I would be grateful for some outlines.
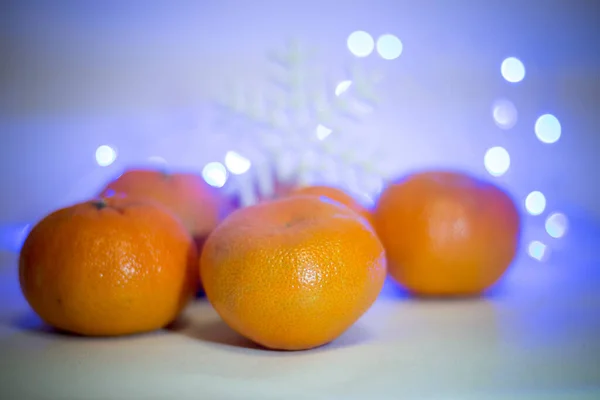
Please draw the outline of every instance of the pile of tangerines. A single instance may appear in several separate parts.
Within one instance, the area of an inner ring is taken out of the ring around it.
[[[479,294],[496,282],[512,262],[517,248],[520,225],[519,213],[510,197],[497,186],[463,173],[438,171],[418,172],[386,186],[372,210],[367,210],[341,189],[321,186],[299,188],[252,206],[238,209],[197,175],[132,169],[107,185],[98,198],[55,211],[40,221],[29,234],[20,253],[19,275],[22,291],[31,308],[47,323],[57,329],[81,335],[109,336],[139,333],[159,329],[174,321],[200,288],[221,318],[238,333],[267,348],[285,350],[311,349],[336,339],[371,307],[382,289],[387,273],[415,296],[463,296]]]

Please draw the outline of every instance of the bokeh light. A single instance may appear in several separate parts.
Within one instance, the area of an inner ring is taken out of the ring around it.
[[[336,86],[335,93],[336,96],[339,96],[345,92],[351,87],[353,81],[347,80],[341,82]]]
[[[228,178],[226,169],[224,165],[219,162],[213,162],[206,164],[202,171],[202,175],[204,180],[211,186],[220,188],[224,186]]]
[[[369,55],[373,52],[375,45],[373,37],[368,33],[364,31],[355,31],[348,36],[347,41],[347,46],[351,53],[357,57],[365,57]]]
[[[493,176],[497,177],[502,175],[506,173],[510,166],[510,157],[508,151],[502,147],[494,147],[487,150],[484,157],[484,165],[487,171]]]
[[[525,200],[525,207],[529,214],[534,215],[539,215],[543,213],[546,207],[546,199],[543,193],[539,191],[533,191],[528,194]]]
[[[401,54],[403,50],[403,45],[399,38],[394,35],[390,34],[385,34],[378,37],[376,45],[377,51],[382,58],[386,60],[392,60],[398,58]]]
[[[228,151],[225,156],[225,164],[228,170],[233,174],[238,175],[246,173],[250,169],[251,165],[251,161],[238,153],[234,151]]]
[[[553,213],[546,219],[545,226],[546,231],[551,237],[556,238],[560,238],[564,236],[567,230],[568,226],[568,219],[564,214],[560,213]]]
[[[323,140],[327,137],[332,133],[332,129],[328,128],[323,125],[319,124],[316,129],[316,135],[319,140]]]
[[[113,164],[117,157],[117,151],[110,146],[106,145],[101,145],[96,149],[95,156],[97,164],[102,167],[107,166]]]
[[[541,142],[549,144],[554,143],[560,139],[561,133],[561,125],[558,119],[554,115],[548,114],[544,114],[538,118],[535,124],[535,133],[538,138]]]
[[[501,73],[505,80],[512,83],[516,83],[522,81],[525,76],[525,68],[522,62],[518,59],[514,57],[509,57],[504,60],[501,65]]]
[[[547,246],[543,243],[539,241],[535,240],[529,243],[528,250],[528,254],[533,258],[539,261],[541,261],[545,258],[547,249]]]
[[[509,129],[515,126],[518,117],[518,113],[516,108],[512,102],[508,100],[504,99],[500,99],[493,103],[492,112],[495,124],[499,127],[503,129]]]

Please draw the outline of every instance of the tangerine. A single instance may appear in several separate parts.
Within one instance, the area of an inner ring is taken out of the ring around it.
[[[108,336],[138,333],[162,328],[174,320],[191,298],[197,287],[197,257],[195,244],[183,226],[169,211],[158,205],[134,201],[123,197],[113,197],[81,203],[55,211],[44,218],[32,229],[25,241],[20,254],[19,267],[20,285],[25,298],[34,311],[48,324],[61,330],[83,335]]]
[[[414,174],[399,182],[390,185],[384,190],[377,203],[374,214],[374,226],[386,250],[390,275],[413,294],[428,296],[455,296],[479,294],[494,284],[505,272],[515,256],[519,240],[520,224],[519,212],[510,196],[496,185],[461,172],[445,171],[427,171]]]
[[[217,312],[228,325],[243,336],[267,348],[283,350],[297,350],[308,349],[323,345],[337,338],[359,319],[373,304],[382,288],[386,272],[383,246],[370,226],[347,207],[331,201],[313,196],[291,196],[237,210],[224,220],[208,238],[201,259],[201,275],[207,297]]]
[[[110,183],[101,191],[100,196],[105,197],[115,193],[122,193],[132,197],[136,197],[154,200],[165,206],[179,217],[199,246],[200,251],[205,238],[229,212],[233,209],[233,205],[215,188],[207,184],[202,177],[192,173],[173,173],[157,170],[131,169],[126,171],[119,177]]]

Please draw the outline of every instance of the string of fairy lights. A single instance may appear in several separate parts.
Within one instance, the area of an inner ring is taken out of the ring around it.
[[[528,193],[522,201],[522,205],[528,214],[536,218],[545,217],[544,222],[545,231],[549,238],[537,238],[527,243],[527,252],[533,258],[540,261],[547,259],[549,245],[547,240],[558,239],[565,235],[568,227],[568,219],[561,211],[548,211],[546,197],[542,191],[536,189]],[[387,33],[375,38],[367,31],[355,31],[348,36],[346,43],[348,49],[355,57],[362,58],[369,56],[375,52],[383,59],[389,61],[397,59],[403,53],[403,43],[397,36]],[[224,155],[223,162],[215,161],[206,164],[202,170],[202,175],[209,184],[216,187],[223,187],[230,175],[244,175],[252,168],[252,161],[235,151],[231,150]],[[539,116],[531,130],[544,145],[555,145],[559,140],[562,133],[561,124],[555,115],[546,113]],[[494,146],[484,151],[483,162],[486,171],[493,177],[500,177],[508,172],[511,165],[510,153],[504,146]],[[502,130],[512,130],[518,123],[518,109],[509,98],[499,98],[492,105],[491,112],[495,125]],[[526,78],[526,68],[521,60],[513,56],[503,59],[500,65],[500,74],[508,84],[517,85]],[[95,156],[98,166],[108,166],[114,163],[118,155],[116,149],[108,145],[102,145],[97,148]],[[326,140],[332,130],[322,125],[318,125],[316,131],[317,140]],[[337,97],[351,87],[353,81],[347,80],[339,83],[334,90]]]
[[[534,217],[542,217],[547,213],[544,224],[545,231],[550,238],[555,239],[561,238],[567,233],[568,221],[566,215],[558,211],[547,212],[547,203],[545,194],[539,190],[530,191],[522,202],[527,213]],[[532,130],[539,141],[546,145],[552,145],[558,142],[562,133],[562,127],[557,117],[552,114],[546,113],[538,116]],[[518,112],[516,106],[509,99],[503,98],[495,101],[492,107],[492,115],[496,124],[500,129],[507,130],[512,129],[518,122]],[[484,164],[486,169],[491,175],[496,177],[505,174],[510,167],[510,156],[508,150],[497,145],[487,150],[484,157]],[[518,84],[524,80],[526,75],[526,69],[522,61],[515,57],[508,57],[501,62],[500,72],[505,81],[511,84]],[[532,258],[541,261],[546,259],[548,254],[548,246],[545,239],[539,238],[529,242],[527,246],[528,253]]]

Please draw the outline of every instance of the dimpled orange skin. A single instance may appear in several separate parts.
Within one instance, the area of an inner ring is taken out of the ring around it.
[[[296,189],[295,191],[291,192],[291,195],[304,195],[325,196],[346,206],[366,219],[370,223],[372,223],[372,217],[370,211],[358,203],[352,196],[341,189],[333,187],[317,185],[315,186],[308,186]]]
[[[384,249],[371,227],[346,207],[312,196],[292,196],[238,210],[225,219],[208,238],[201,260],[201,274],[208,299],[225,322],[238,333],[267,348],[279,350],[302,350],[321,346],[337,338],[362,316],[375,301],[382,288],[386,274]]]
[[[100,201],[90,201],[55,211],[39,222],[28,235],[20,253],[19,270],[20,285],[25,298],[35,312],[48,324],[60,330],[82,335],[97,336],[112,336],[139,333],[162,328],[175,319],[191,298],[196,289],[197,275],[197,253],[193,241],[181,223],[165,209],[156,205],[132,202],[128,199],[114,197]]]
[[[170,209],[173,213],[179,217],[188,230],[197,241],[200,246],[206,237],[233,208],[232,204],[220,194],[217,189],[210,186],[199,175],[188,173],[168,173],[161,171],[137,169],[126,170],[119,178],[109,183],[101,192],[99,196],[106,197],[112,192],[125,194],[131,197],[147,198],[156,201]]]
[[[400,182],[386,188],[377,203],[374,214],[374,226],[387,251],[389,273],[398,282],[414,294],[425,296],[466,296],[479,294],[494,284],[509,267],[517,251],[520,229],[520,216],[514,202],[504,191],[492,184],[459,172],[429,171],[415,174]]]

